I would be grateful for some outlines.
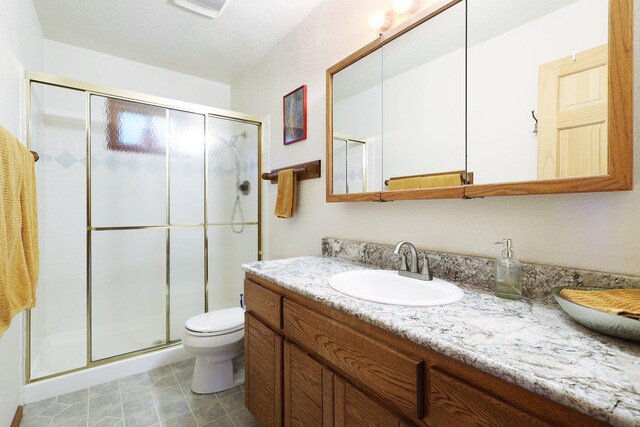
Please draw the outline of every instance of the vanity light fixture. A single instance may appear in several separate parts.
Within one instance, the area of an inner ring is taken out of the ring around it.
[[[403,15],[412,14],[418,10],[420,6],[420,0],[392,0],[392,8],[385,13],[381,10],[376,10],[369,15],[369,26],[373,29],[383,32],[391,28],[395,18]]]
[[[218,18],[230,0],[172,0],[174,4],[204,16],[211,18]]]
[[[395,13],[399,15],[406,13],[413,13],[418,10],[420,4],[420,0],[392,0],[392,8]]]
[[[386,13],[381,10],[375,10],[370,14],[369,19],[369,26],[373,29],[378,30],[383,32],[387,30],[391,27],[393,20],[389,13]]]

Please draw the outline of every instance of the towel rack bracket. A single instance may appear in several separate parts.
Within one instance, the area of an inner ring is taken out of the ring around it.
[[[265,172],[260,176],[265,180],[270,180],[272,184],[278,183],[278,172],[287,169],[294,169],[297,181],[316,178],[321,178],[321,159],[308,162],[294,165],[291,166],[274,169],[270,172]]]

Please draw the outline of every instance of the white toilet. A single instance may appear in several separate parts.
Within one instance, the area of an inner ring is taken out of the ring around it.
[[[191,389],[194,393],[203,394],[214,393],[235,387],[244,383],[244,347],[243,343],[244,333],[244,311],[241,307],[217,310],[195,316],[187,320],[182,341],[185,350],[195,355],[196,359]]]

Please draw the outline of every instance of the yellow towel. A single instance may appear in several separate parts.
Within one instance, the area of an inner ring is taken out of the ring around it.
[[[34,160],[32,154],[0,125],[0,337],[9,326],[13,317],[22,310],[35,307],[35,292],[39,270],[38,238]]]
[[[420,189],[420,177],[414,177],[410,178],[390,179],[388,182],[388,186],[389,190],[401,190],[416,189]]]
[[[455,173],[452,174],[411,177],[395,179],[390,179],[388,182],[388,189],[391,190],[426,189],[430,188],[458,186],[462,185],[461,178],[459,173]]]
[[[562,289],[560,295],[567,300],[582,305],[601,311],[635,319],[640,320],[640,289],[623,289],[601,290],[592,290]]]
[[[275,215],[281,218],[289,218],[293,216],[296,203],[297,181],[294,169],[286,169],[278,172],[278,187],[275,211]]]
[[[445,187],[460,186],[461,184],[461,179],[460,174],[449,174],[443,175],[428,176],[420,178],[420,188],[426,189],[427,188]]]

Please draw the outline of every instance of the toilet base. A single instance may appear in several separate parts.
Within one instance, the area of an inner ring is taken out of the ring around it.
[[[198,394],[208,394],[215,393],[236,387],[240,385],[244,384],[243,356],[221,362],[217,361],[215,357],[199,356],[196,360],[191,387],[192,392]]]

